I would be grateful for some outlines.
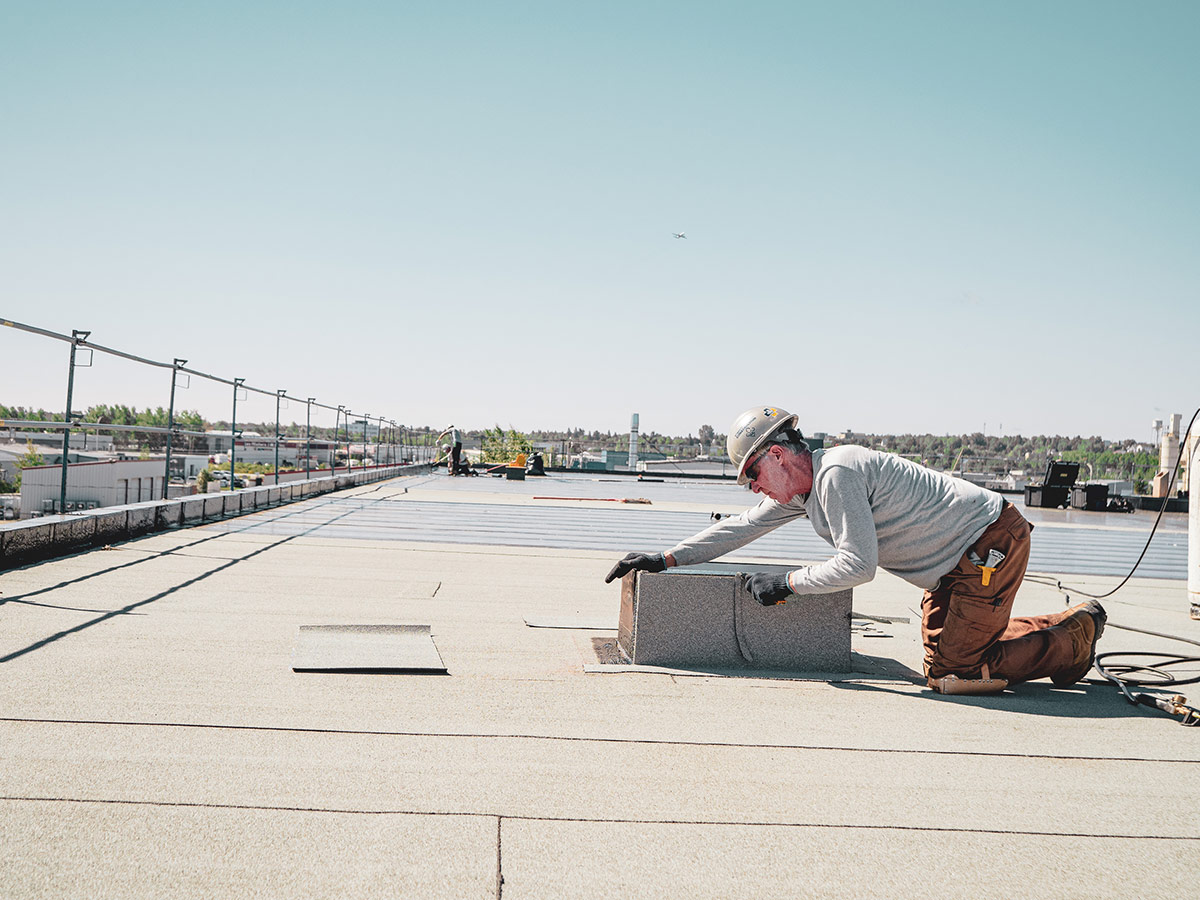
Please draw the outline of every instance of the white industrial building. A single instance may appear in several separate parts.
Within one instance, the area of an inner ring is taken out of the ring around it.
[[[179,481],[195,481],[201,471],[209,467],[211,462],[211,457],[205,454],[186,454],[172,453],[171,460],[171,479]]]
[[[158,499],[163,496],[164,464],[162,459],[146,460],[116,460],[68,464],[66,511],[113,506]],[[26,518],[60,512],[62,466],[54,465],[23,469],[20,497],[21,517]]]

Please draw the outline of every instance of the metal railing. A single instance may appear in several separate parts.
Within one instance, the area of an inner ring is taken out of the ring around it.
[[[427,428],[421,432],[421,441],[414,442],[408,429],[388,416],[352,412],[348,405],[320,403],[315,397],[300,398],[288,394],[285,389],[270,390],[247,384],[245,378],[227,378],[187,366],[188,360],[176,357],[169,363],[140,356],[94,342],[90,331],[74,330],[69,335],[1,318],[0,326],[70,344],[64,422],[0,419],[0,427],[22,427],[63,432],[63,444],[59,509],[67,509],[68,473],[71,431],[130,432],[165,435],[165,464],[162,499],[166,499],[171,475],[172,443],[177,436],[210,437],[210,433],[184,430],[175,423],[176,390],[181,373],[232,388],[229,473],[231,488],[235,481],[237,442],[243,432],[237,429],[237,403],[251,392],[275,398],[276,408],[273,442],[275,483],[279,484],[279,446],[288,438],[280,431],[280,414],[283,401],[290,400],[306,404],[305,436],[305,476],[312,477],[312,412],[315,407],[335,413],[334,439],[335,451],[331,461],[333,474],[338,471],[337,455],[341,447],[341,427],[345,428],[347,473],[353,469],[350,421],[352,416],[362,421],[363,467],[367,467],[367,448],[372,421],[376,423],[376,463],[384,448],[383,435],[386,424],[390,435],[387,445],[390,462],[428,462],[433,458],[432,435]],[[82,415],[72,409],[78,353],[83,348],[143,365],[172,371],[167,426],[131,425],[83,421]],[[413,452],[410,458],[395,459],[398,438],[403,449]]]

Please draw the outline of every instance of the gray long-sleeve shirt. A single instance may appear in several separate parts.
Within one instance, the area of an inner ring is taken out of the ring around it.
[[[807,515],[816,533],[836,549],[834,557],[820,564],[795,570],[790,577],[793,588],[799,593],[825,593],[870,582],[878,566],[927,591],[935,588],[940,578],[955,567],[962,555],[999,516],[1005,503],[1001,495],[919,465],[898,456],[849,445],[813,452],[813,487],[806,499],[798,496],[784,505],[768,498],[740,515],[723,520],[668,550],[680,566],[708,561],[740,547],[794,519]]]

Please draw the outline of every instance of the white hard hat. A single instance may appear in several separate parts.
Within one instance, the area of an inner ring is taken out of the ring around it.
[[[738,467],[737,484],[746,484],[748,480],[745,475],[745,469],[748,462],[754,458],[755,454],[775,433],[784,428],[794,428],[799,417],[781,408],[760,406],[749,409],[736,418],[730,428],[727,440],[727,450],[732,463]]]

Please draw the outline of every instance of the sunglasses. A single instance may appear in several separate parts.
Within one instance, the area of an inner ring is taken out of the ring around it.
[[[759,473],[758,469],[763,459],[766,454],[761,454],[743,470],[748,483],[757,481]]]

